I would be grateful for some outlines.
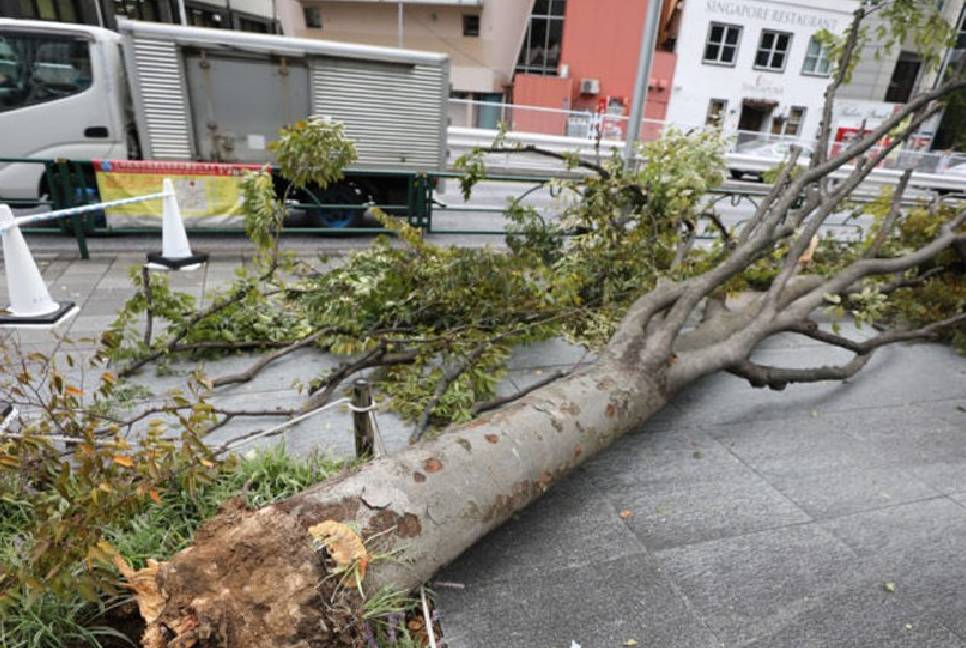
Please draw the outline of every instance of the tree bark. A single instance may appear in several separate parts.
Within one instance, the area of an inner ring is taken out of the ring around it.
[[[148,628],[154,646],[248,646],[254,648],[353,645],[349,623],[319,596],[316,585],[327,577],[318,553],[310,548],[308,528],[329,519],[348,523],[359,529],[374,555],[393,553],[393,557],[371,563],[364,582],[367,595],[387,586],[399,591],[414,588],[582,463],[626,432],[640,426],[670,399],[661,368],[647,370],[610,355],[595,364],[532,392],[516,402],[395,455],[376,460],[352,472],[316,486],[292,498],[255,512],[234,510],[224,513],[198,534],[193,545],[161,566],[156,579],[164,601],[162,610]]]

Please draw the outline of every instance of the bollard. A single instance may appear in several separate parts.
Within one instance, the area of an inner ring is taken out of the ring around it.
[[[356,458],[372,458],[374,451],[374,443],[375,435],[372,423],[371,411],[372,401],[371,387],[368,380],[361,378],[354,381],[352,402]]]

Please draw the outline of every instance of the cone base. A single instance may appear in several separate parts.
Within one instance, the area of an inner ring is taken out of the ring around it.
[[[31,316],[19,316],[4,310],[0,310],[0,328],[51,328],[60,324],[77,313],[79,309],[72,300],[71,301],[57,302],[58,306],[57,310],[47,314]]]
[[[186,266],[198,266],[208,262],[210,255],[205,252],[197,252],[190,256],[179,258],[172,258],[164,257],[161,252],[150,252],[146,255],[148,263],[160,267],[170,270],[195,269]]]

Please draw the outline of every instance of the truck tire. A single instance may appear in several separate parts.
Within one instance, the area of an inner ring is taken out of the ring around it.
[[[310,218],[315,226],[331,229],[339,229],[357,226],[362,220],[363,209],[345,207],[333,209],[322,208],[309,210]],[[344,205],[361,205],[371,200],[369,194],[359,184],[344,181],[328,188],[319,198],[319,203],[323,204]]]

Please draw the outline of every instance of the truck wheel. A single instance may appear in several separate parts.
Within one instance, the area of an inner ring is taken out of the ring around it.
[[[341,207],[339,208],[324,208],[309,210],[310,216],[316,226],[333,229],[338,229],[352,227],[361,222],[362,210],[350,207]],[[343,182],[329,188],[319,198],[320,204],[345,205],[360,205],[369,201],[369,196],[357,185]]]

